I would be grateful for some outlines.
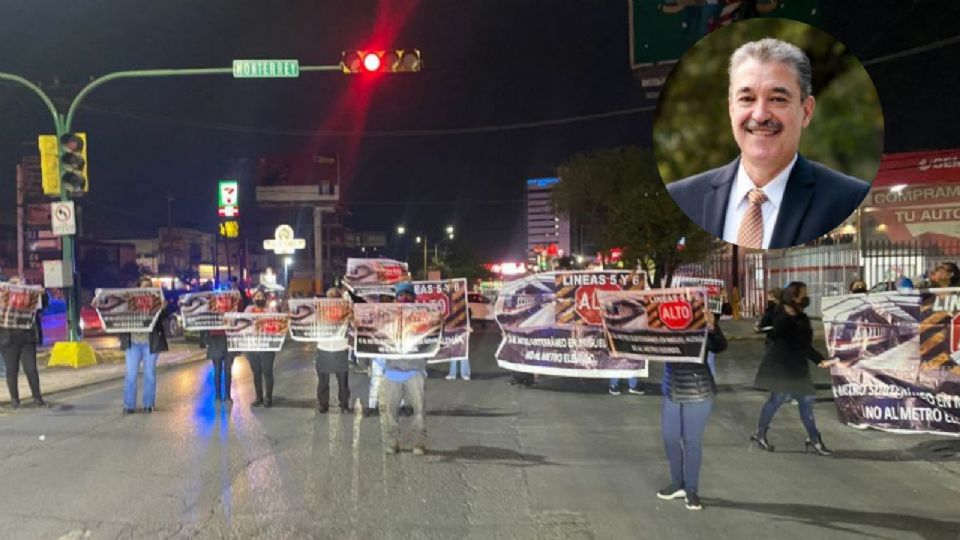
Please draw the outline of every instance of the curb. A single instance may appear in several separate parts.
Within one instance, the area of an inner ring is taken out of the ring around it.
[[[50,391],[43,391],[42,378],[41,379],[41,388],[44,398],[48,396],[60,394],[66,392],[89,387],[106,382],[123,379],[126,374],[122,371],[117,373],[113,373],[97,379],[84,382],[71,386],[65,387]],[[162,364],[157,366],[157,373],[168,371],[186,364],[195,363],[202,360],[206,360],[206,351],[203,349],[189,353],[181,359],[173,363]],[[0,403],[7,406],[10,402],[9,398],[5,398]],[[45,367],[44,369],[50,369]]]

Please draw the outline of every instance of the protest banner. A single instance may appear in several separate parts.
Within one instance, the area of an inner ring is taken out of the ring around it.
[[[347,289],[352,291],[359,286],[391,286],[398,283],[412,280],[406,263],[388,259],[366,259],[348,258],[347,263],[346,274],[343,278],[342,283]]]
[[[124,289],[97,289],[91,305],[95,308],[105,333],[147,332],[151,330],[158,319],[163,306],[164,298],[160,288],[126,288]]]
[[[354,349],[356,357],[405,358],[433,358],[439,351],[442,340],[444,312],[435,304],[402,303],[404,304],[354,304]]]
[[[290,313],[290,336],[297,341],[319,342],[324,341],[342,340],[346,338],[349,324],[352,319],[352,301],[336,298],[290,298],[288,302]]]
[[[470,325],[467,302],[467,283],[465,278],[449,280],[413,282],[416,298],[415,302],[421,304],[434,304],[442,313],[444,318],[441,344],[438,353],[430,359],[430,363],[436,363],[467,359],[469,354],[469,341]]]
[[[43,293],[43,287],[5,283],[0,283],[0,327],[12,329],[29,329],[34,327],[36,316],[36,311],[41,308],[41,297]]]
[[[289,313],[258,313],[246,312],[240,313],[230,312],[223,315],[227,324],[226,331],[228,351],[235,352],[281,351],[282,347],[289,329]]]
[[[180,311],[182,316],[184,329],[188,331],[217,330],[223,330],[227,328],[227,323],[224,317],[226,313],[236,312],[240,309],[241,299],[239,291],[232,290],[224,291],[206,291],[186,294],[182,295],[179,301]]]
[[[717,279],[686,276],[674,276],[672,280],[671,287],[675,288],[690,287],[701,287],[705,289],[707,293],[707,307],[713,314],[721,314],[724,300],[724,284],[723,280]]]
[[[647,376],[646,361],[634,358],[616,358],[611,356],[604,335],[597,295],[602,291],[638,290],[646,287],[646,273],[638,271],[568,271],[539,273],[504,284],[494,306],[495,316],[504,337],[496,353],[498,365],[506,369],[523,372],[576,377],[598,378]]]
[[[898,432],[940,433],[960,435],[960,288],[949,288],[826,297],[822,299],[822,310],[828,355],[840,363],[831,369],[832,389],[840,421],[852,426]]]
[[[705,317],[707,294],[704,288],[673,288],[641,291],[603,292],[599,294],[605,333],[612,355],[618,358],[631,358],[675,362],[703,363],[706,344],[707,329]]]

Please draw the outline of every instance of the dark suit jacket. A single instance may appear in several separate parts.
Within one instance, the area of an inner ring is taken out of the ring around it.
[[[785,248],[809,242],[833,230],[855,211],[869,191],[870,184],[856,178],[842,174],[816,162],[810,161],[799,155],[789,177],[770,243],[769,248]],[[739,157],[729,164],[667,185],[668,191],[680,208],[698,225],[715,236],[722,239],[727,205],[739,165]]]

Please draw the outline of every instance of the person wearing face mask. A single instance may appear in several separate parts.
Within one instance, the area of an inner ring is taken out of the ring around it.
[[[255,389],[256,399],[252,405],[254,407],[272,407],[273,401],[273,389],[274,385],[273,366],[276,353],[272,351],[245,352],[251,368]],[[255,313],[265,313],[274,311],[268,307],[266,290],[260,286],[254,293],[252,299],[254,303],[246,308],[244,312]]]
[[[782,290],[781,301],[782,308],[773,316],[772,327],[769,333],[772,343],[767,349],[755,379],[755,386],[769,390],[771,395],[762,407],[756,431],[749,438],[765,451],[774,451],[774,446],[767,441],[767,434],[771,422],[778,409],[791,398],[797,401],[802,422],[807,432],[806,449],[822,456],[828,456],[833,453],[826,447],[816,426],[813,409],[816,391],[809,372],[809,362],[815,362],[825,369],[831,365],[812,345],[813,331],[810,321],[804,311],[809,304],[806,285],[802,282],[791,282]]]

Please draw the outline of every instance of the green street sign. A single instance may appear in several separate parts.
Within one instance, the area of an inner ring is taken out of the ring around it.
[[[299,76],[299,62],[295,59],[238,59],[233,61],[233,77],[238,78],[295,78]]]

